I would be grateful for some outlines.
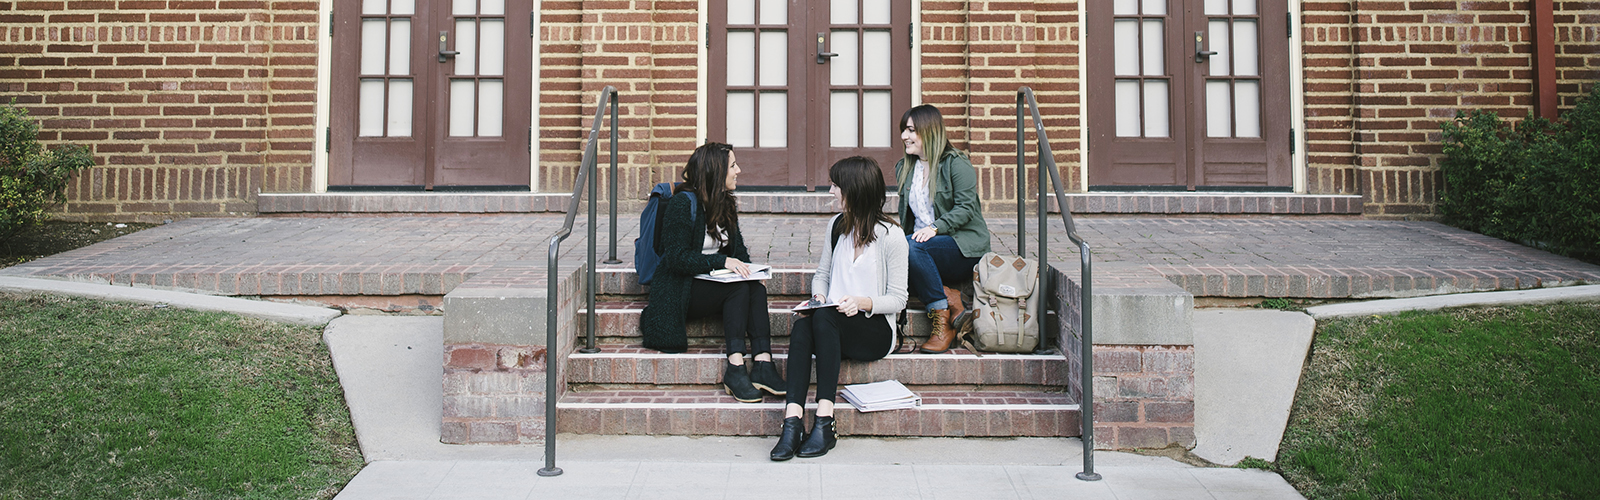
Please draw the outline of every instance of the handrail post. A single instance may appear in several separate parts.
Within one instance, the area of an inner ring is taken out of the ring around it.
[[[610,208],[609,233],[609,257],[604,263],[609,264],[618,264],[623,263],[617,257],[617,235],[618,173],[618,162],[617,158],[618,144],[617,114],[618,104],[615,91],[611,92],[610,127],[611,132],[610,143],[610,164],[609,185]]]
[[[545,467],[538,470],[537,475],[547,477],[561,475],[564,471],[555,465],[555,452],[556,410],[558,366],[554,357],[558,349],[557,338],[557,312],[553,298],[557,296],[557,257],[560,242],[570,233],[570,229],[564,229],[552,237],[548,248],[547,263],[549,271],[547,278],[546,343],[545,364],[546,371],[545,408]]]
[[[1083,349],[1080,379],[1082,387],[1083,401],[1081,405],[1083,418],[1082,423],[1083,471],[1076,474],[1077,479],[1088,481],[1099,481],[1103,477],[1094,471],[1093,381],[1092,352],[1093,345],[1092,336],[1092,267],[1089,243],[1079,241],[1082,271],[1080,297],[1082,308],[1080,321],[1082,326]]]
[[[1018,252],[1020,257],[1026,258],[1026,234],[1024,208],[1026,168],[1025,159],[1024,123],[1023,108],[1023,96],[1019,91],[1016,121],[1017,129],[1016,139],[1017,175],[1017,216]],[[1042,265],[1048,261],[1048,257],[1041,253],[1039,259]],[[1042,320],[1039,325],[1043,328]],[[1043,183],[1039,188],[1043,190]]]

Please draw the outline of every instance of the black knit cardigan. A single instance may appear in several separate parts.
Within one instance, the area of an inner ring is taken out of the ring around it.
[[[666,204],[662,227],[657,227],[663,248],[649,289],[649,302],[642,313],[640,321],[644,347],[670,353],[684,352],[687,347],[686,320],[690,288],[696,274],[701,274],[725,267],[727,257],[732,257],[744,262],[750,262],[748,250],[737,227],[731,228],[727,240],[719,254],[705,255],[701,252],[707,229],[704,199],[698,203],[698,212],[691,217],[689,200],[686,193],[677,193]]]

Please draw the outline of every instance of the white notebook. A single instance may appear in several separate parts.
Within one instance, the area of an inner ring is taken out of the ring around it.
[[[897,380],[887,380],[865,384],[857,384],[844,386],[840,392],[844,399],[861,412],[870,412],[887,410],[915,408],[921,404],[920,397],[913,393]]]

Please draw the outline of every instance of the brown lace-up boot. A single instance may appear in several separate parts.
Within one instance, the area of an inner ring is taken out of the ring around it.
[[[949,330],[959,335],[964,333],[963,330],[964,323],[969,323],[971,318],[962,301],[962,294],[960,290],[955,289],[948,287],[943,287],[944,291],[946,295],[948,304]]]
[[[954,332],[949,327],[949,308],[939,310],[930,310],[928,314],[932,331],[929,339],[919,350],[924,353],[943,353],[948,351],[955,338]]]

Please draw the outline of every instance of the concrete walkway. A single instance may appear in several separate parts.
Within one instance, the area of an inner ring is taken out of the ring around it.
[[[542,446],[455,446],[439,444],[442,320],[435,317],[344,316],[330,323],[324,335],[346,395],[363,453],[370,464],[339,494],[338,499],[551,498],[726,498],[748,495],[764,498],[1064,498],[1148,499],[1301,498],[1280,476],[1260,470],[1194,467],[1170,459],[1115,452],[1097,452],[1095,468],[1105,479],[1089,483],[1073,477],[1082,470],[1081,440],[1075,439],[1016,438],[986,439],[844,437],[826,457],[775,463],[766,458],[774,439],[767,437],[721,437],[559,435],[557,442],[557,466],[565,471],[560,477],[539,477],[534,473],[544,466]]]

